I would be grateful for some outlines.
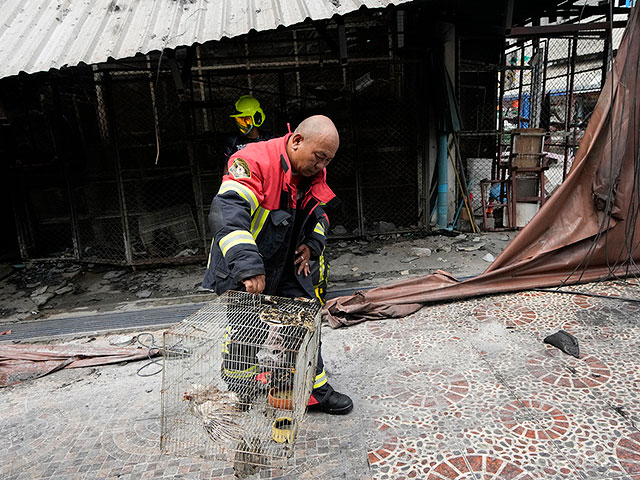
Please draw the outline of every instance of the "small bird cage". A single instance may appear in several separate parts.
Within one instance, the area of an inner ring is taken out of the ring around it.
[[[320,318],[318,301],[303,299],[293,299],[229,291],[164,333],[164,364],[162,394],[161,449],[166,453],[232,461],[238,475],[249,474],[260,466],[275,465],[275,460],[288,458],[305,413],[314,380],[319,340]]]

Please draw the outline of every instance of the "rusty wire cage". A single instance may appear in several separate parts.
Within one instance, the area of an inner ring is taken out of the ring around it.
[[[304,417],[315,374],[319,341],[320,305],[313,300],[284,298],[229,291],[164,333],[164,359],[161,426],[161,448],[164,453],[215,459],[232,462],[236,471],[281,463],[290,455],[299,428]]]

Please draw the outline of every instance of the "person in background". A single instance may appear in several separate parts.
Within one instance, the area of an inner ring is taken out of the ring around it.
[[[242,95],[235,103],[235,110],[237,111],[229,116],[235,120],[235,123],[240,133],[235,133],[229,136],[224,149],[225,165],[232,155],[246,146],[251,143],[268,140],[273,137],[269,134],[260,130],[266,116],[257,99],[250,95]]]

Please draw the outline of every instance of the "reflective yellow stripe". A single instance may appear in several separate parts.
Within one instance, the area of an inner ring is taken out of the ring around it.
[[[325,289],[327,284],[329,269],[328,270],[329,264],[325,263],[324,248],[318,260],[319,266],[319,277],[317,282],[315,283],[314,288],[315,293],[321,304],[324,306],[325,304],[324,298],[325,294]]]
[[[209,255],[208,257],[207,268],[210,268],[212,252],[214,246],[215,238],[212,238]]]
[[[324,290],[322,287],[318,286],[317,285],[314,289],[314,292],[321,305],[323,306],[325,305],[324,296]]]
[[[325,280],[326,272],[326,266],[324,254],[325,249],[323,248],[322,252],[319,257],[318,259],[319,269],[319,276],[318,280],[315,285],[319,285]]]
[[[228,180],[223,182],[217,194],[220,195],[230,191],[235,193],[248,202],[250,206],[251,213],[252,215],[259,205],[257,198],[253,192],[249,188],[242,184],[238,182],[232,180]]]
[[[245,230],[238,230],[233,232],[232,232],[221,239],[219,243],[219,246],[222,252],[223,256],[226,256],[228,250],[238,245],[243,244],[249,244],[256,245],[251,233]]]
[[[315,376],[315,382],[313,388],[318,388],[326,384],[328,380],[326,376],[325,370],[323,368],[323,370],[320,374]]]
[[[250,378],[254,377],[257,371],[257,365],[254,365],[244,370],[235,370],[223,368],[223,372],[226,376],[234,378]]]
[[[323,224],[319,222],[318,222],[315,227],[314,229],[314,233],[321,234],[319,235],[325,236],[325,228]]]
[[[224,339],[223,343],[222,344],[222,353],[226,354],[230,354],[229,347],[229,346],[231,342],[231,336],[232,330],[231,326],[227,326],[225,330]]]
[[[262,207],[258,207],[253,217],[251,225],[251,233],[255,241],[261,231],[270,212],[270,210],[265,209]]]

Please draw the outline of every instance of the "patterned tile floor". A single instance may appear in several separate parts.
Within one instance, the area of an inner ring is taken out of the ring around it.
[[[406,318],[364,323],[345,329],[323,331],[323,350],[333,386],[352,395],[357,408],[345,418],[310,414],[300,434],[293,455],[285,468],[263,469],[249,479],[293,479],[483,479],[613,479],[640,480],[640,304],[624,301],[614,297],[640,298],[639,280],[583,285],[573,290],[612,298],[571,294],[528,292],[430,306]],[[0,479],[59,478],[204,478],[234,479],[231,464],[159,454],[160,377],[137,377],[138,364],[61,372],[0,391],[0,432]],[[542,343],[543,338],[562,328],[574,334],[580,340],[581,356],[578,360]]]

